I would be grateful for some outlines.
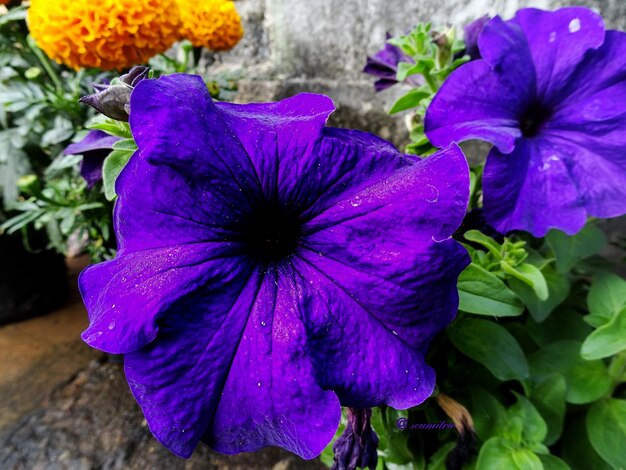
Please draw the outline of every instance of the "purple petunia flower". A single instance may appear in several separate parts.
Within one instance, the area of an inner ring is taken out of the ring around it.
[[[612,217],[626,213],[626,60],[626,32],[605,31],[601,17],[589,9],[574,7],[550,12],[533,9],[521,9],[512,20],[505,22],[497,16],[486,25],[479,39],[479,48],[483,59],[463,65],[446,80],[427,111],[425,124],[426,134],[435,146],[444,146],[453,141],[480,139],[494,144],[486,163],[483,182],[484,208],[488,222],[501,232],[520,229],[542,237],[551,227],[575,234],[584,224],[587,216]]]
[[[377,92],[382,91],[398,83],[397,74],[398,64],[401,62],[415,63],[413,59],[402,51],[399,47],[386,42],[384,47],[373,56],[368,56],[366,62],[363,72],[378,78],[374,85]],[[405,82],[413,86],[417,86],[421,85],[419,76],[415,75],[406,78]],[[388,32],[385,37],[387,41],[392,37]]]
[[[90,318],[90,326],[82,335],[87,344],[107,352],[125,354],[125,370],[130,387],[145,414],[150,429],[164,445],[180,456],[189,456],[200,440],[224,454],[251,451],[270,445],[283,447],[307,459],[317,456],[333,437],[340,419],[340,405],[362,408],[383,404],[408,409],[428,398],[434,386],[434,371],[423,362],[431,338],[451,321],[457,308],[456,280],[468,261],[467,253],[450,237],[462,221],[468,197],[468,170],[462,152],[454,145],[424,160],[402,155],[390,144],[368,133],[324,127],[334,105],[326,96],[304,94],[276,103],[240,105],[213,102],[200,76],[175,75],[139,83],[131,96],[130,125],[139,148],[118,178],[114,226],[120,246],[116,259],[89,268],[80,275],[80,287]]]
[[[83,155],[80,170],[81,175],[87,183],[87,187],[91,188],[98,182],[102,180],[102,172],[104,161],[111,152],[113,145],[121,138],[111,135],[99,130],[92,130],[87,133],[85,138],[79,142],[71,144],[64,150],[64,155]]]

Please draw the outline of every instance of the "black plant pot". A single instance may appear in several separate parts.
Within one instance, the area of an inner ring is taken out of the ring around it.
[[[45,237],[41,234],[36,234],[28,239],[31,248],[38,251],[32,252],[26,251],[21,234],[10,236],[0,234],[0,324],[18,321],[47,313],[62,306],[67,298],[68,290],[68,281],[67,270],[64,257],[50,250],[41,250],[45,245]]]

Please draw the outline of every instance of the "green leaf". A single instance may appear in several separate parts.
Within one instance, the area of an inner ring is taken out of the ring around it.
[[[559,458],[555,456],[548,454],[542,454],[538,456],[543,466],[543,470],[570,470],[569,466],[566,462]]]
[[[501,252],[501,248],[499,244],[492,238],[488,236],[477,230],[469,230],[464,234],[464,238],[475,243],[479,244],[487,249],[491,253],[498,258],[502,256]]]
[[[122,150],[134,152],[138,149],[137,145],[134,139],[130,138],[131,139],[123,139],[118,141],[113,144],[113,149],[116,150]]]
[[[587,303],[590,313],[598,320],[589,322],[590,317],[584,317],[592,326],[597,327],[609,321],[612,317],[623,309],[626,305],[626,281],[620,277],[608,272],[604,272],[599,274],[594,278],[587,297]]]
[[[545,421],[547,426],[547,434],[543,442],[548,445],[554,444],[560,436],[562,431],[566,407],[566,394],[567,386],[565,378],[559,374],[553,374],[545,377],[533,387],[530,395],[530,399]]]
[[[394,114],[398,112],[413,108],[418,106],[422,100],[431,96],[432,92],[429,91],[422,88],[418,88],[410,91],[396,101],[390,110],[388,114]]]
[[[526,397],[513,392],[517,398],[517,402],[507,410],[509,417],[517,417],[521,419],[522,425],[522,437],[524,441],[535,443],[541,443],[547,435],[547,427],[546,423],[540,414]]]
[[[128,162],[133,153],[125,150],[113,150],[107,157],[104,162],[103,169],[103,183],[107,200],[112,200],[116,198],[115,185],[116,181],[121,172]]]
[[[459,298],[460,302],[459,309],[470,313],[500,317],[520,315],[524,309],[522,302],[518,296],[506,286],[502,280],[492,273],[472,262],[461,274],[458,281]]]
[[[111,135],[120,137],[126,139],[132,139],[132,133],[129,124],[125,122],[116,121],[110,118],[98,117],[95,121],[85,127],[91,130],[101,130]]]
[[[509,278],[508,283],[511,288],[522,300],[528,309],[533,319],[539,323],[544,321],[556,307],[562,303],[567,297],[570,291],[570,281],[566,276],[558,272],[548,264],[542,270],[543,276],[546,282],[548,290],[548,298],[544,300],[540,299],[529,285],[515,278]]]
[[[476,433],[481,440],[485,441],[489,438],[497,435],[501,435],[501,431],[505,426],[507,419],[506,408],[492,395],[481,388],[471,388],[472,404],[471,413],[474,423]]]
[[[626,307],[611,318],[609,322],[601,326],[590,334],[585,340],[582,346],[581,351],[582,357],[589,360],[605,358],[611,356],[620,352],[626,348]]]
[[[607,242],[606,237],[601,229],[593,225],[586,225],[581,231],[571,237],[562,232],[555,230],[551,230],[546,236],[546,241],[555,254],[557,270],[562,273],[568,272],[581,260],[598,253],[603,249]]]
[[[562,441],[562,458],[575,470],[613,470],[597,453],[588,440],[584,415],[574,419],[565,427]]]
[[[570,403],[577,404],[583,404],[592,402],[604,396],[609,390],[612,384],[605,365],[602,361],[587,361],[580,356],[581,343],[576,341],[566,341],[553,342],[529,357],[530,370],[534,381],[538,382],[553,374],[562,374],[566,380],[567,386],[566,400]]]
[[[529,450],[513,445],[504,439],[499,437],[493,437],[486,441],[481,448],[479,454],[476,466],[476,470],[492,470],[496,469],[517,470],[544,470],[540,458]]]
[[[505,261],[501,261],[501,266],[504,272],[525,283],[531,287],[539,300],[544,301],[548,298],[549,293],[547,283],[541,271],[533,265],[528,263],[523,263],[514,267]]]
[[[587,431],[587,435],[591,444],[598,454],[607,462],[615,468],[626,468],[626,400],[612,398],[600,401],[596,403],[589,409],[586,420]]]
[[[503,327],[491,321],[479,319],[467,318],[454,323],[448,330],[448,334],[453,344],[463,353],[486,367],[494,376],[503,381],[515,379],[522,380],[528,376],[528,364],[521,348],[513,336]]]
[[[434,59],[430,58],[425,58],[413,64],[406,62],[402,62],[398,63],[398,67],[397,72],[396,79],[400,82],[404,81],[407,77],[418,74],[421,74],[431,69],[434,65]]]
[[[447,457],[451,450],[455,448],[456,443],[452,442],[447,443],[442,445],[431,457],[427,467],[428,470],[446,470],[447,468],[445,462]]]

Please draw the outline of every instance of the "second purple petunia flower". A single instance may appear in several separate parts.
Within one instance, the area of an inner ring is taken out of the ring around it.
[[[484,209],[488,222],[502,233],[520,228],[541,237],[552,227],[573,234],[582,228],[588,216],[613,217],[626,213],[626,60],[626,32],[605,31],[601,17],[587,8],[572,7],[550,12],[533,9],[522,9],[509,22],[495,16],[483,29],[478,44],[482,59],[463,65],[448,78],[433,100],[426,114],[425,131],[432,144],[441,147],[455,141],[480,139],[495,144],[486,161],[483,182]]]
[[[130,388],[144,411],[150,429],[163,444],[180,456],[189,456],[200,440],[224,454],[251,451],[267,446],[280,446],[308,459],[317,456],[332,439],[340,419],[340,405],[360,408],[384,404],[403,409],[422,403],[434,389],[434,372],[423,359],[430,340],[454,318],[458,303],[456,279],[469,260],[464,249],[450,237],[463,220],[468,197],[468,169],[462,152],[454,145],[424,160],[400,154],[392,145],[367,133],[324,127],[334,105],[325,96],[304,94],[276,103],[240,105],[213,102],[200,76],[176,75],[140,82],[132,93],[130,124],[139,149],[118,179],[115,228],[120,247],[116,259],[89,268],[80,276],[80,287],[91,321],[83,337],[88,344],[107,352],[125,354],[125,370]]]

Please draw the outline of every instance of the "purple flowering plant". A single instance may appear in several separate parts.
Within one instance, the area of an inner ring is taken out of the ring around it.
[[[626,281],[614,274],[615,265],[599,255],[608,241],[593,217],[622,216],[623,152],[626,148],[623,62],[617,61],[625,33],[606,31],[597,14],[578,7],[549,12],[525,8],[511,20],[483,17],[465,28],[465,42],[450,27],[440,34],[422,24],[406,35],[388,40],[384,50],[369,58],[365,72],[377,77],[377,92],[397,82],[413,87],[390,111],[413,113],[408,153],[371,134],[326,125],[335,105],[326,96],[303,93],[274,103],[235,104],[215,101],[199,76],[176,73],[158,78],[146,73],[124,93],[122,122],[110,117],[96,121],[81,151],[96,150],[104,134],[115,139],[102,169],[104,191],[115,204],[113,219],[118,248],[115,258],[86,268],[78,282],[91,321],[82,338],[91,346],[112,354],[123,354],[126,378],[154,436],[177,456],[189,457],[201,441],[220,453],[233,454],[277,445],[307,459],[319,457],[335,470],[402,468],[598,468],[622,466],[626,397]],[[482,139],[494,145],[485,164],[475,161],[480,149],[467,147],[471,168],[456,141]]]
[[[434,370],[423,360],[430,342],[452,319],[458,306],[457,277],[470,260],[462,246],[451,237],[463,220],[469,193],[468,163],[455,144],[424,160],[401,154],[390,144],[368,133],[325,127],[326,121],[334,108],[328,97],[304,94],[276,103],[241,105],[213,102],[201,77],[174,75],[140,82],[131,95],[130,129],[138,147],[117,179],[115,218],[118,252],[116,259],[90,267],[81,274],[79,284],[91,321],[83,337],[88,344],[110,353],[124,354],[127,380],[156,438],[178,455],[189,456],[200,440],[224,454],[255,450],[273,444],[310,459],[327,447],[339,426],[341,405],[365,410],[382,404],[405,410],[429,398],[435,386]]]
[[[425,461],[436,469],[444,460],[449,469],[469,465],[478,468],[620,468],[625,462],[619,442],[625,442],[626,433],[619,423],[626,419],[626,322],[626,281],[615,274],[623,260],[599,256],[608,243],[598,219],[625,215],[624,180],[626,176],[626,74],[621,58],[626,46],[626,32],[606,30],[598,13],[576,6],[553,11],[522,9],[511,19],[481,17],[465,27],[465,47],[448,58],[446,78],[438,82],[423,78],[432,89],[414,88],[400,99],[412,114],[409,152],[429,153],[453,142],[481,140],[493,145],[484,164],[484,146],[463,145],[472,166],[469,211],[455,236],[464,243],[473,261],[459,277],[460,313],[430,350],[440,392],[455,390],[454,397],[470,414],[475,443],[459,425],[456,443],[449,436],[413,435],[407,440],[379,442],[379,452],[393,464]],[[374,428],[393,436],[386,410],[373,412]],[[429,405],[400,418],[421,422],[424,416],[436,417]],[[434,62],[440,44],[432,34],[429,59]],[[407,41],[405,37],[387,42],[397,44]],[[453,64],[464,52],[466,61]],[[426,28],[419,24],[412,34]],[[407,447],[413,455],[402,454]]]

